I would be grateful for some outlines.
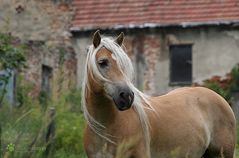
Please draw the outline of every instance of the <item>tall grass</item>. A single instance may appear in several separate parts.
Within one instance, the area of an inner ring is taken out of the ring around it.
[[[34,99],[29,97],[25,94],[21,94],[19,97],[21,98],[21,106],[19,103],[19,106],[14,108],[10,108],[11,106],[5,103],[0,110],[0,121],[2,129],[1,136],[1,156],[5,158],[37,158],[46,157],[45,153],[47,145],[46,138],[47,127],[49,123],[49,107],[54,107],[56,111],[56,119],[55,117],[56,127],[55,136],[52,143],[54,147],[52,149],[50,157],[55,158],[82,158],[86,157],[83,149],[82,140],[84,125],[85,127],[83,116],[80,109],[80,94],[79,90],[74,89],[68,91],[61,95],[59,100],[55,102],[48,103],[48,106],[39,104],[38,99]],[[27,90],[21,90],[22,93],[27,93]]]

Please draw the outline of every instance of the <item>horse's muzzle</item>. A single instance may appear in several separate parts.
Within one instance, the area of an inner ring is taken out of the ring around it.
[[[113,96],[113,99],[117,107],[120,111],[122,111],[126,110],[130,108],[134,100],[134,95],[133,91],[130,90],[128,86],[123,86],[125,87],[120,87],[116,88],[118,89]]]

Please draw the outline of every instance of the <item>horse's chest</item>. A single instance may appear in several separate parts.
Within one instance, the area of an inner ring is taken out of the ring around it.
[[[113,158],[115,157],[111,154],[107,152],[105,153],[101,151],[99,151],[97,152],[93,154],[92,153],[92,158]]]
[[[114,158],[114,153],[116,152],[108,147],[104,147],[102,148],[95,148],[89,152],[90,157],[95,158]]]
[[[113,158],[115,154],[116,150],[114,145],[109,143],[106,141],[100,138],[99,139],[95,139],[91,141],[90,142],[90,143],[86,145],[88,146],[85,146],[85,147],[88,157],[93,158]]]

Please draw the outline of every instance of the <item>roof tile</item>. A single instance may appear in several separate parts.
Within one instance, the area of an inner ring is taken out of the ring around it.
[[[100,28],[104,29],[117,27],[119,26],[124,27],[137,26],[141,26],[145,24],[152,24],[160,26],[175,25],[180,25],[183,23],[197,23],[206,24],[212,22],[223,22],[227,23],[234,22],[239,22],[239,0],[199,0],[195,1],[185,0],[121,0],[86,0],[74,0],[74,4],[76,7],[76,13],[72,23],[72,29],[83,30]]]

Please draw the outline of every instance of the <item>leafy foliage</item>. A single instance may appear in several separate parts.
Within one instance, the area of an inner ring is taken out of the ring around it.
[[[234,66],[230,73],[227,74],[226,77],[223,78],[219,76],[214,76],[211,78],[207,80],[205,80],[202,86],[204,86],[215,91],[216,92],[220,95],[226,100],[230,103],[232,100],[232,93],[235,91],[239,91],[239,64],[235,65],[237,66]]]
[[[12,74],[12,70],[18,70],[26,66],[25,64],[26,60],[24,55],[24,51],[23,46],[22,47],[19,43],[18,45],[12,36],[10,35],[12,34],[6,34],[0,33],[0,70],[5,70],[8,72],[7,75],[3,76],[0,77],[0,82],[3,83],[3,87],[2,92],[0,95],[0,106],[2,105],[3,99],[6,92],[6,86],[8,83],[8,81]]]
[[[26,59],[25,59],[23,46],[20,45],[20,44],[14,43],[14,38],[10,35],[12,34],[4,34],[0,33],[0,59],[1,69],[17,69],[21,68],[25,66]]]
[[[83,115],[81,114],[74,113],[70,112],[64,112],[66,113],[61,113],[57,115],[57,126],[58,124],[56,131],[57,129],[56,142],[56,150],[61,152],[64,151],[64,153],[71,153],[77,155],[83,154],[84,153],[83,146],[83,129],[85,124],[84,123]]]

